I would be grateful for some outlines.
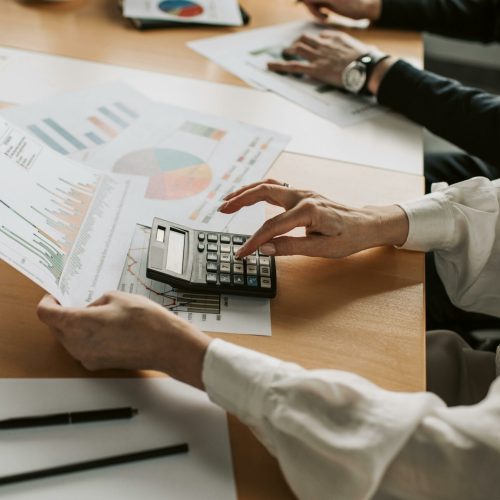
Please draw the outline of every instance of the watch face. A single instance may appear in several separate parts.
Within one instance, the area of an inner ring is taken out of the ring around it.
[[[344,72],[343,77],[343,85],[349,92],[356,93],[360,92],[364,86],[366,79],[366,70],[364,65],[357,62],[354,62],[349,65]]]

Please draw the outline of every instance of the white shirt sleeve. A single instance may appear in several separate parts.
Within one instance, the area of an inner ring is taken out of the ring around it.
[[[500,180],[490,181],[485,178],[477,177],[449,186],[445,183],[434,184],[432,193],[415,201],[399,204],[409,218],[409,235],[403,249],[426,251],[434,250],[437,271],[453,304],[464,310],[487,314],[500,317]]]
[[[387,391],[354,374],[332,370],[307,371],[296,365],[288,363],[215,339],[210,345],[204,361],[203,380],[208,394],[211,399],[251,427],[270,452],[275,455],[290,486],[299,499],[323,500],[333,498],[353,500],[373,498],[384,499],[419,499],[428,498],[481,500],[500,497],[500,379],[494,383],[487,398],[476,406],[448,408],[438,397],[428,393],[399,393]]]

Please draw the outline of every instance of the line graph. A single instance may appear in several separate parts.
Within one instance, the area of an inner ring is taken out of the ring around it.
[[[150,229],[144,226],[137,225],[119,286],[119,290],[124,292],[142,295],[147,297],[174,313],[186,313],[190,315],[221,315],[221,296],[214,294],[201,294],[177,290],[166,284],[152,280],[146,277],[147,255],[150,233]]]

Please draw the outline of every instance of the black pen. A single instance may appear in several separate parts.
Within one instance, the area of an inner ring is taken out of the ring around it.
[[[107,457],[44,469],[37,470],[0,477],[0,486],[59,475],[94,469],[138,461],[162,457],[170,455],[186,453],[190,450],[187,443],[175,445],[126,454]]]
[[[18,417],[2,420],[0,422],[0,430],[5,430],[32,427],[83,423],[121,419],[129,419],[138,414],[138,410],[130,407],[122,407],[120,408],[115,408],[96,410],[33,416]]]

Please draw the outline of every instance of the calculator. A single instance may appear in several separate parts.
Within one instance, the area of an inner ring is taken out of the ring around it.
[[[257,251],[241,260],[234,255],[250,236],[246,235],[201,231],[195,230],[157,218],[154,218],[149,244],[146,276],[150,278],[181,289],[199,292],[210,292],[268,298],[277,296],[275,257],[262,255]]]

